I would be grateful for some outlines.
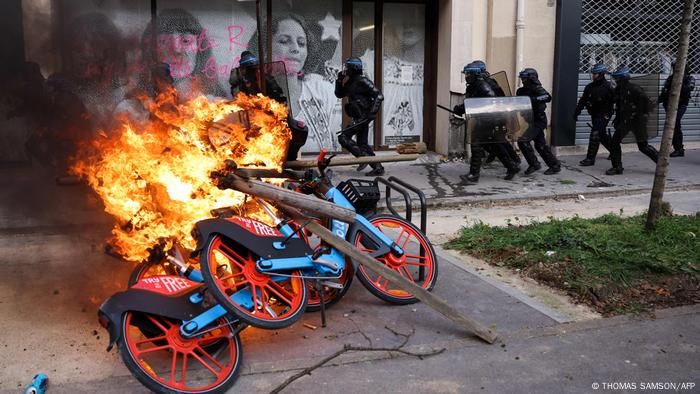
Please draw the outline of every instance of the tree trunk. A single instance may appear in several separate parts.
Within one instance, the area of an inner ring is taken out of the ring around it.
[[[681,86],[683,82],[686,65],[694,4],[694,0],[684,0],[684,12],[680,32],[678,53],[675,68],[673,72],[674,77],[671,86],[667,107],[665,123],[655,175],[650,201],[646,224],[646,230],[653,230],[660,214],[668,169],[670,149],[673,136],[680,94]]]

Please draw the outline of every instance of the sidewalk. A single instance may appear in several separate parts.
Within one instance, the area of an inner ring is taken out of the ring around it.
[[[478,184],[467,184],[458,177],[468,172],[468,164],[463,161],[440,161],[440,156],[433,153],[421,155],[418,161],[387,163],[385,178],[393,176],[417,187],[424,192],[430,207],[445,207],[460,206],[466,203],[474,205],[508,204],[528,200],[577,198],[580,194],[587,198],[598,196],[611,196],[631,194],[649,193],[652,187],[655,167],[653,162],[638,152],[630,152],[623,155],[625,171],[623,175],[611,176],[604,175],[604,171],[611,166],[601,153],[594,167],[579,167],[578,162],[584,157],[580,155],[561,156],[562,170],[559,174],[549,176],[543,175],[544,168],[538,172],[529,176],[520,174],[512,181],[504,181],[505,170],[497,161],[482,168],[481,178]],[[44,229],[50,231],[65,227],[114,223],[102,210],[101,203],[94,198],[86,185],[57,186],[52,178],[37,179],[35,171],[31,168],[0,169],[0,182],[7,187],[0,189],[0,232],[33,231]],[[700,190],[700,150],[686,150],[686,157],[671,159],[666,190]],[[342,167],[332,167],[336,184],[345,179],[352,178],[372,179],[348,166]],[[396,199],[401,198],[395,191],[391,196]],[[386,193],[382,187],[382,197]]]
[[[468,172],[468,163],[461,161],[440,162],[440,157],[434,154],[424,155],[416,162],[387,163],[385,178],[392,176],[403,180],[421,189],[425,193],[429,206],[452,206],[467,203],[499,203],[516,202],[528,199],[559,198],[603,196],[646,193],[650,192],[653,183],[655,164],[640,152],[636,151],[623,154],[623,165],[625,170],[623,175],[609,176],[603,173],[611,166],[605,155],[599,154],[595,167],[579,167],[578,162],[583,159],[584,155],[568,155],[559,157],[562,163],[562,170],[559,174],[547,176],[542,173],[546,168],[526,177],[521,171],[512,182],[503,180],[506,170],[498,161],[485,165],[478,184],[467,184],[458,177]],[[671,159],[666,190],[700,190],[700,150],[686,150],[686,157]],[[336,167],[334,171],[337,181],[349,178],[367,178],[362,174],[348,167]],[[520,168],[524,171],[527,165],[524,161]]]

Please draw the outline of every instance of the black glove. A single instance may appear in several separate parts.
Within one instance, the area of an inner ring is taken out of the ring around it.
[[[345,78],[346,76],[345,71],[339,71],[337,75],[337,79],[341,80]]]
[[[455,105],[453,108],[453,112],[457,115],[462,115],[465,113],[464,104],[458,104],[460,105]]]

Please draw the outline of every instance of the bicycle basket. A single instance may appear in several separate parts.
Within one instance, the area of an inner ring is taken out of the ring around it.
[[[376,205],[380,198],[380,192],[376,181],[360,179],[350,179],[341,183],[336,187],[343,195],[355,208],[356,212],[363,215],[367,213],[376,211]]]

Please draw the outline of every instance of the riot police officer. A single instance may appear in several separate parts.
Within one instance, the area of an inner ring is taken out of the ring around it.
[[[239,92],[251,95],[255,95],[262,92],[258,82],[259,78],[260,70],[258,58],[249,51],[243,51],[239,63],[239,67],[231,70],[229,81],[231,88],[231,93],[234,98]],[[293,118],[290,111],[287,121],[292,135],[288,148],[286,160],[291,161],[296,160],[299,152],[307,140],[308,134],[308,128],[303,121],[298,121]],[[287,104],[287,98],[284,91],[277,82],[273,76],[264,73],[265,89],[265,95],[283,104]]]
[[[349,126],[342,130],[338,136],[339,144],[356,157],[367,156],[376,156],[368,142],[369,123],[375,119],[384,98],[382,94],[375,86],[373,82],[363,75],[362,61],[358,58],[352,57],[346,60],[343,71],[339,72],[335,87],[335,96],[341,98],[348,97],[348,101],[344,108],[347,114],[351,119]],[[384,174],[384,169],[381,163],[370,164],[372,170],[366,173],[367,176],[379,176]],[[361,165],[357,171],[361,171],[366,165]],[[352,140],[353,135],[357,140]]]
[[[487,71],[485,62],[481,60],[476,60],[471,63],[481,68],[481,72],[484,78],[489,84],[491,86],[497,97],[504,97],[505,93],[501,87],[495,79],[491,77],[489,72]],[[521,161],[519,156],[510,142],[506,142],[503,146],[506,150],[510,159],[520,166]],[[488,154],[485,161],[486,164],[493,162],[497,157],[491,148],[491,144],[485,144],[483,146],[487,154]]]
[[[575,112],[574,118],[575,122],[585,106],[591,117],[592,124],[586,158],[580,162],[580,166],[594,166],[596,157],[601,142],[610,151],[607,127],[613,113],[614,94],[614,90],[611,84],[605,77],[608,68],[602,64],[597,64],[592,67],[591,71],[593,80],[585,88],[582,96],[578,102]]]
[[[262,92],[258,83],[260,70],[258,58],[249,51],[243,51],[239,63],[239,67],[231,70],[229,81],[231,88],[231,93],[234,98],[240,92],[250,95],[255,95]],[[265,84],[265,95],[283,104],[287,103],[287,98],[283,90],[272,76],[264,74]]]
[[[686,68],[682,83],[676,118],[672,143],[674,151],[669,155],[672,157],[683,157],[684,155],[683,136],[681,126],[681,121],[687,109],[692,92],[695,88],[695,78],[689,74],[687,67]],[[673,72],[666,80],[659,96],[659,103],[663,105],[664,109],[667,110],[671,85],[674,77]],[[675,61],[672,65],[672,70],[675,70]]]
[[[526,96],[530,98],[533,111],[533,122],[528,133],[530,140],[524,140],[518,141],[518,145],[529,166],[525,172],[526,176],[542,168],[535,154],[535,149],[549,168],[545,172],[546,175],[556,174],[561,171],[560,163],[554,155],[546,142],[544,130],[547,126],[546,104],[552,100],[551,95],[545,90],[539,80],[537,71],[533,68],[525,68],[519,74],[523,86],[516,90],[516,96]],[[530,141],[534,142],[535,148],[533,148]]]
[[[654,147],[648,144],[647,125],[647,115],[650,111],[651,102],[641,87],[630,81],[630,70],[625,66],[619,66],[612,74],[616,84],[615,89],[615,118],[613,122],[615,130],[610,145],[612,168],[606,171],[607,175],[623,174],[621,144],[622,140],[630,131],[634,133],[639,150],[655,162],[658,160],[658,152]]]
[[[480,61],[474,61],[465,66],[462,72],[465,74],[466,86],[465,98],[474,98],[497,97],[498,93],[490,81],[490,78],[486,72],[484,63]],[[460,178],[470,183],[474,183],[478,182],[480,175],[480,169],[485,153],[484,145],[477,142],[473,136],[471,146],[470,169],[468,174],[460,176]],[[507,176],[503,179],[510,180],[520,171],[519,165],[510,157],[505,142],[496,142],[489,145],[489,150],[494,153],[507,169]],[[473,135],[482,135],[493,134],[495,127],[505,127],[505,125],[493,124],[493,122],[478,121],[475,126],[473,131]],[[452,109],[456,114],[461,115],[465,113],[464,103],[456,106]]]

